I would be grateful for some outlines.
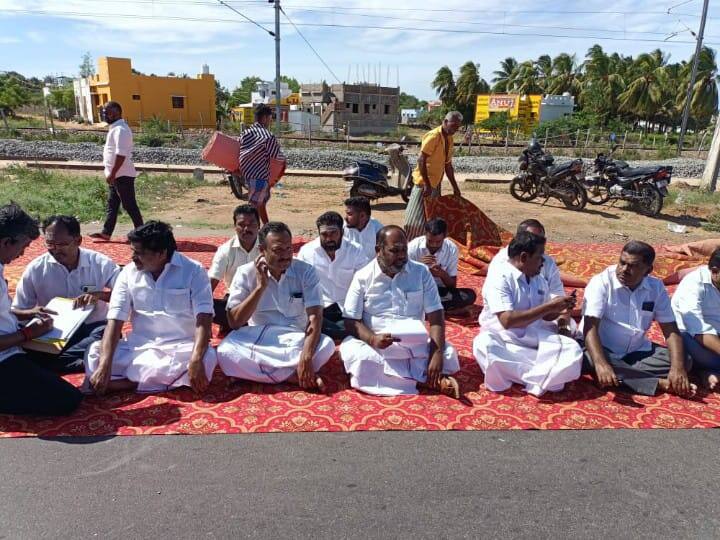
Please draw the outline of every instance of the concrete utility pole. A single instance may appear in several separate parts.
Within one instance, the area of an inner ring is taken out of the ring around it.
[[[280,0],[274,0],[275,16],[275,38],[276,84],[275,86],[276,90],[276,134],[279,138],[281,130],[281,86],[280,47]]]
[[[718,173],[720,169],[720,119],[717,119],[713,137],[708,153],[708,155],[701,183],[701,189],[705,189],[711,193],[716,190]]]
[[[699,30],[696,40],[696,49],[691,72],[691,76],[687,91],[685,104],[681,126],[681,130],[678,141],[678,155],[681,155],[690,109],[693,89],[696,79],[700,52],[701,52],[705,26],[707,15],[709,0],[704,0]]]

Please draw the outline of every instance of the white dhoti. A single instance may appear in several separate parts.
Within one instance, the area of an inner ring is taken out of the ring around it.
[[[219,366],[226,375],[246,380],[270,384],[283,382],[295,374],[300,360],[306,335],[295,328],[272,325],[246,326],[231,332],[220,344],[217,349]],[[317,372],[327,363],[334,353],[335,347],[333,340],[322,334],[312,361],[313,370]]]
[[[523,329],[499,330],[491,330],[483,329],[473,342],[474,355],[485,376],[485,384],[488,390],[499,392],[507,389],[514,383],[524,385],[526,392],[539,397],[547,391],[554,392],[562,390],[565,384],[580,377],[583,353],[581,348],[575,340],[558,334],[554,325],[540,322]]]
[[[138,384],[137,391],[142,393],[161,392],[184,386],[190,386],[188,368],[194,345],[192,341],[180,341],[165,343],[144,343],[138,346],[127,340],[121,340],[118,344],[112,362],[111,380],[126,379]],[[88,349],[84,358],[85,372],[88,378],[96,371],[99,366],[101,342],[96,340]],[[209,346],[203,358],[206,377],[210,381],[217,363],[216,349]]]
[[[404,346],[397,342],[383,350],[379,350],[356,338],[347,337],[340,346],[340,354],[346,370],[351,376],[351,387],[369,394],[381,396],[412,395],[418,393],[417,382],[427,382],[427,370],[429,362],[429,344],[418,344],[411,346]],[[460,370],[457,352],[452,346],[446,343],[444,351],[443,373],[449,375]]]

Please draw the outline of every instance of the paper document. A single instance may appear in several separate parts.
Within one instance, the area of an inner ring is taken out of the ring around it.
[[[86,306],[81,309],[73,309],[73,299],[56,297],[49,302],[45,308],[56,313],[50,316],[53,321],[53,329],[49,332],[23,345],[23,347],[27,349],[58,354],[65,346],[67,342],[73,335],[84,323],[93,310],[94,306]]]
[[[396,319],[388,322],[383,331],[390,334],[394,337],[400,339],[402,344],[409,345],[427,343],[429,335],[424,323],[422,321],[414,319]]]

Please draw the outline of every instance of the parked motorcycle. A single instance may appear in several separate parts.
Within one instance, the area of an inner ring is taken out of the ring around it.
[[[404,145],[399,145],[399,148],[394,148],[394,158],[400,161],[400,166],[395,167],[401,172],[396,181],[396,185],[392,185],[391,175],[388,171],[388,167],[383,164],[369,160],[359,160],[348,166],[343,171],[343,178],[345,182],[352,182],[350,189],[350,196],[362,196],[372,200],[392,196],[401,196],[404,202],[408,203],[412,186],[412,171],[409,165],[407,158],[403,153]]]
[[[613,160],[612,155],[618,146],[614,146],[608,156],[602,153],[598,154],[594,162],[594,175],[584,181],[588,194],[588,202],[595,205],[603,204],[610,200],[622,200],[630,202],[640,213],[650,216],[657,216],[662,210],[664,199],[668,194],[668,186],[671,181],[673,166],[657,166],[633,168],[621,160]]]
[[[587,204],[587,194],[582,182],[584,177],[582,160],[578,159],[558,165],[554,165],[554,158],[550,155],[545,153],[541,145],[533,138],[518,159],[521,173],[513,179],[510,185],[510,192],[513,197],[523,202],[528,202],[538,197],[544,197],[546,201],[552,197],[560,200],[569,210],[582,210]]]

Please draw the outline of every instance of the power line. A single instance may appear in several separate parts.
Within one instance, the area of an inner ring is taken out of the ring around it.
[[[234,12],[242,17],[254,25],[268,33],[270,36],[275,37],[275,33],[272,31],[264,27],[260,24],[245,15],[239,11],[222,0],[217,0],[218,3],[230,9]]]
[[[338,83],[342,83],[339,78],[333,71],[317,51],[305,37],[299,29],[286,13],[281,6],[280,10],[282,13],[298,34],[305,42],[325,67],[333,76]]]

